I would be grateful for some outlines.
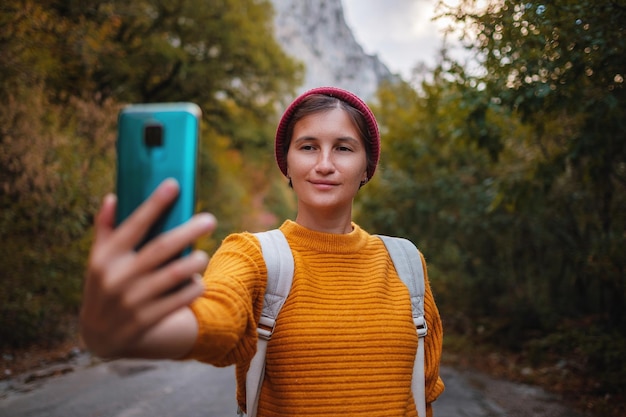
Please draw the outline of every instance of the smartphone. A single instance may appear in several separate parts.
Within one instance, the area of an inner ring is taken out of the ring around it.
[[[138,249],[154,237],[187,221],[195,213],[196,199],[196,182],[201,110],[195,103],[165,103],[135,104],[127,106],[120,111],[118,118],[116,191],[118,198],[116,217],[116,224],[121,224],[155,189],[164,179],[173,178],[178,181],[180,188],[179,196],[163,215],[152,227],[137,247]],[[191,252],[192,248],[188,247],[179,256],[183,256]]]

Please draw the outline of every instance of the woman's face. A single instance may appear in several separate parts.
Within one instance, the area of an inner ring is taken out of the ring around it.
[[[367,160],[364,142],[347,113],[339,107],[331,110],[315,113],[304,117],[295,124],[287,156],[287,166],[288,174],[298,198],[298,209],[299,217],[304,210],[319,214],[327,211],[331,213],[340,213],[344,210],[351,211],[352,202],[362,182],[367,180]]]

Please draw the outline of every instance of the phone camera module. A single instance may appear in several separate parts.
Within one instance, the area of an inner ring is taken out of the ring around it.
[[[160,125],[146,125],[144,129],[144,139],[146,146],[151,147],[159,147],[163,145],[163,127]]]

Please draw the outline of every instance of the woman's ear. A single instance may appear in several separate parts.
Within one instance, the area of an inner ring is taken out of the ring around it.
[[[360,184],[359,188],[363,187],[369,180],[369,178],[367,176],[367,172],[365,172],[360,183]]]

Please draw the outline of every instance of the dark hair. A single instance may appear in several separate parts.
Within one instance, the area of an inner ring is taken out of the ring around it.
[[[377,162],[373,161],[371,149],[372,143],[372,139],[369,132],[365,116],[357,109],[344,101],[337,98],[322,94],[312,94],[303,99],[291,116],[286,127],[286,139],[282,144],[284,158],[286,159],[292,137],[295,124],[302,119],[310,115],[339,108],[346,112],[356,128],[365,145],[367,164],[368,169]]]

